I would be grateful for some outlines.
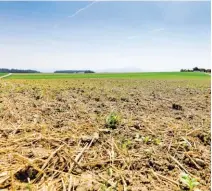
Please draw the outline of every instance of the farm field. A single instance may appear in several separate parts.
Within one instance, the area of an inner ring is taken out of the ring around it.
[[[3,76],[7,74],[8,73],[0,73],[0,76]]]
[[[26,74],[19,74],[15,73],[10,76],[6,77],[9,79],[60,79],[79,78],[130,78],[149,79],[171,79],[175,78],[180,79],[204,79],[209,78],[211,77],[207,74],[198,72],[148,72],[144,73],[102,73],[82,74],[65,74],[59,73],[61,74],[56,73],[52,73]]]
[[[199,183],[198,187],[201,191],[210,190],[210,115],[211,97],[210,76],[202,73],[147,73],[145,74],[53,74],[20,75],[14,74],[0,81],[0,189],[9,190],[75,190],[79,191],[98,190],[103,191],[107,190],[156,191],[176,191],[189,190],[180,180],[180,176],[183,171]],[[70,77],[74,79],[59,79]],[[87,79],[91,77],[100,79]],[[115,115],[113,119],[109,114]]]

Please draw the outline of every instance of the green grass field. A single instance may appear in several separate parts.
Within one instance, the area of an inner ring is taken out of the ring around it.
[[[59,74],[49,73],[29,74],[21,74],[17,73],[12,75],[5,78],[3,79],[57,79],[86,78],[129,78],[148,79],[210,79],[210,75],[204,73],[192,72],[147,72],[145,73],[102,73],[82,74]]]
[[[0,76],[3,76],[7,74],[8,73],[0,73]]]

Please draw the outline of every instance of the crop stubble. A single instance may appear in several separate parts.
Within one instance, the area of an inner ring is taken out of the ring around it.
[[[179,174],[183,171],[198,179],[201,190],[210,190],[210,84],[209,80],[159,80],[113,79],[69,79],[67,80],[2,80],[0,86],[0,189],[19,190],[104,190],[111,188],[115,190],[171,190],[179,190]],[[105,125],[105,119],[112,111],[117,113],[122,118],[116,129],[108,129]]]

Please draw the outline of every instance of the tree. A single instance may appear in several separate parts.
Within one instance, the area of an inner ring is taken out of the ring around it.
[[[198,67],[194,67],[193,70],[194,71],[199,71],[199,68]]]
[[[26,70],[18,69],[14,69],[0,68],[0,72],[5,73],[41,73],[39,71],[33,70],[28,70],[30,69]]]

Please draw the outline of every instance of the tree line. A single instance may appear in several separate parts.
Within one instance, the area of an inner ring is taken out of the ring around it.
[[[27,69],[26,70],[20,69],[14,69],[0,68],[0,72],[3,73],[41,73],[39,71]]]
[[[192,69],[182,69],[179,71],[184,72],[206,72],[211,73],[211,69],[208,69],[195,67]]]
[[[39,71],[27,69],[26,70],[20,69],[12,69],[4,68],[0,68],[0,73],[42,73]],[[94,71],[90,70],[59,70],[57,71],[53,72],[55,73],[95,73]]]

